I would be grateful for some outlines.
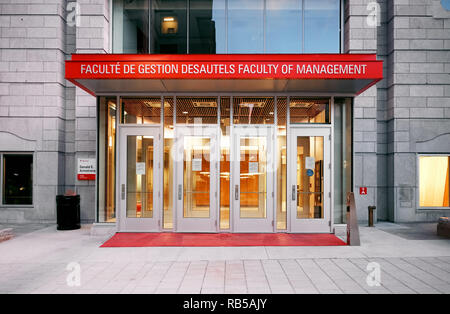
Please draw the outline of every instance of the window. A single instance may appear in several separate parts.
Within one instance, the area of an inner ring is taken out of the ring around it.
[[[116,215],[115,198],[115,175],[116,169],[115,165],[116,159],[116,113],[117,109],[115,97],[99,97],[98,114],[98,128],[99,132],[98,139],[98,186],[98,222],[105,222],[110,223],[115,222]]]
[[[213,54],[226,52],[226,29],[225,8],[226,0],[204,0],[202,1],[190,1],[189,14],[189,51],[191,54],[202,53]]]
[[[419,207],[450,207],[449,200],[450,191],[449,186],[450,164],[450,156],[419,156]]]
[[[340,53],[340,1],[334,0],[304,0],[304,27],[305,31],[304,46],[304,53]]]
[[[161,120],[161,98],[136,98],[121,98],[121,123],[128,124],[159,124]]]
[[[144,54],[149,52],[149,15],[148,0],[114,0],[113,21],[113,49],[115,53]]]
[[[334,103],[334,167],[334,224],[342,224],[346,223],[346,212],[347,208],[346,201],[348,193],[353,191],[352,169],[353,153],[352,143],[353,141],[353,130],[352,123],[353,119],[352,112],[352,98],[335,98]]]
[[[259,53],[264,52],[264,35],[263,31],[264,27],[264,0],[228,0],[228,53]]]
[[[304,123],[309,124],[330,124],[330,99],[318,99],[296,98],[292,97],[290,100],[289,108],[290,106],[290,124],[300,124]]]
[[[150,17],[151,23],[151,53],[172,54],[185,54],[187,51],[187,0],[151,0],[151,7]]]
[[[341,0],[113,0],[113,53],[120,53],[197,54],[270,53],[340,53],[341,39]]]
[[[267,0],[266,27],[266,53],[302,53],[302,0]]]
[[[2,162],[2,201],[3,205],[33,205],[33,154],[0,154]]]

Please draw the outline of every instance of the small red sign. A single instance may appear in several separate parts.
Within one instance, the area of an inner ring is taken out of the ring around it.
[[[78,180],[83,181],[89,181],[94,180],[96,179],[96,175],[94,174],[78,174],[78,177],[77,175]]]
[[[360,195],[367,195],[368,194],[367,191],[367,187],[360,187]]]

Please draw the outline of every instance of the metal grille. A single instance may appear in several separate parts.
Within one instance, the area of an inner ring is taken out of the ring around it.
[[[234,124],[274,124],[274,97],[263,97],[259,98],[253,97],[237,97],[233,99],[233,112]]]
[[[296,124],[297,123],[330,123],[330,99],[320,99],[298,98],[290,98],[290,123]]]
[[[218,124],[218,99],[214,97],[203,98],[181,97],[177,97],[176,120],[176,124]]]
[[[281,97],[277,98],[277,122],[278,126],[286,126],[287,122],[287,98],[285,97]]]
[[[161,98],[122,98],[122,123],[129,124],[159,124],[161,120]]]
[[[165,97],[164,100],[165,105],[164,110],[164,127],[173,126],[174,106],[174,101],[173,97]]]

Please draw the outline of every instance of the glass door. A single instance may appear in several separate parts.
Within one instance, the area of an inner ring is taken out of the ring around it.
[[[274,232],[274,227],[273,223],[274,193],[273,186],[274,182],[275,166],[273,156],[273,129],[265,127],[234,127],[233,157],[232,161],[233,167],[232,177],[233,183],[233,220],[234,224],[233,228],[234,232]]]
[[[294,233],[331,233],[331,213],[330,209],[331,199],[331,187],[330,132],[330,128],[290,128],[290,141],[288,149],[288,187],[290,188],[288,198],[290,201],[290,230]]]
[[[119,158],[119,196],[120,211],[119,232],[156,232],[160,230],[161,212],[162,205],[161,192],[162,181],[161,166],[161,132],[159,127],[120,127]]]
[[[217,232],[218,190],[219,169],[218,162],[218,129],[215,127],[177,127],[177,136],[176,185],[177,223],[176,230],[179,232]]]

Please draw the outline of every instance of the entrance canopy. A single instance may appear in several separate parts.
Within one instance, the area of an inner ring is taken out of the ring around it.
[[[284,54],[278,55],[268,54],[246,55],[134,55],[100,54],[74,54],[71,60],[66,61],[66,79],[93,95],[103,94],[136,93],[272,93],[307,93],[313,95],[325,94],[336,95],[358,95],[379,81],[383,78],[383,61],[376,61],[376,54]]]

